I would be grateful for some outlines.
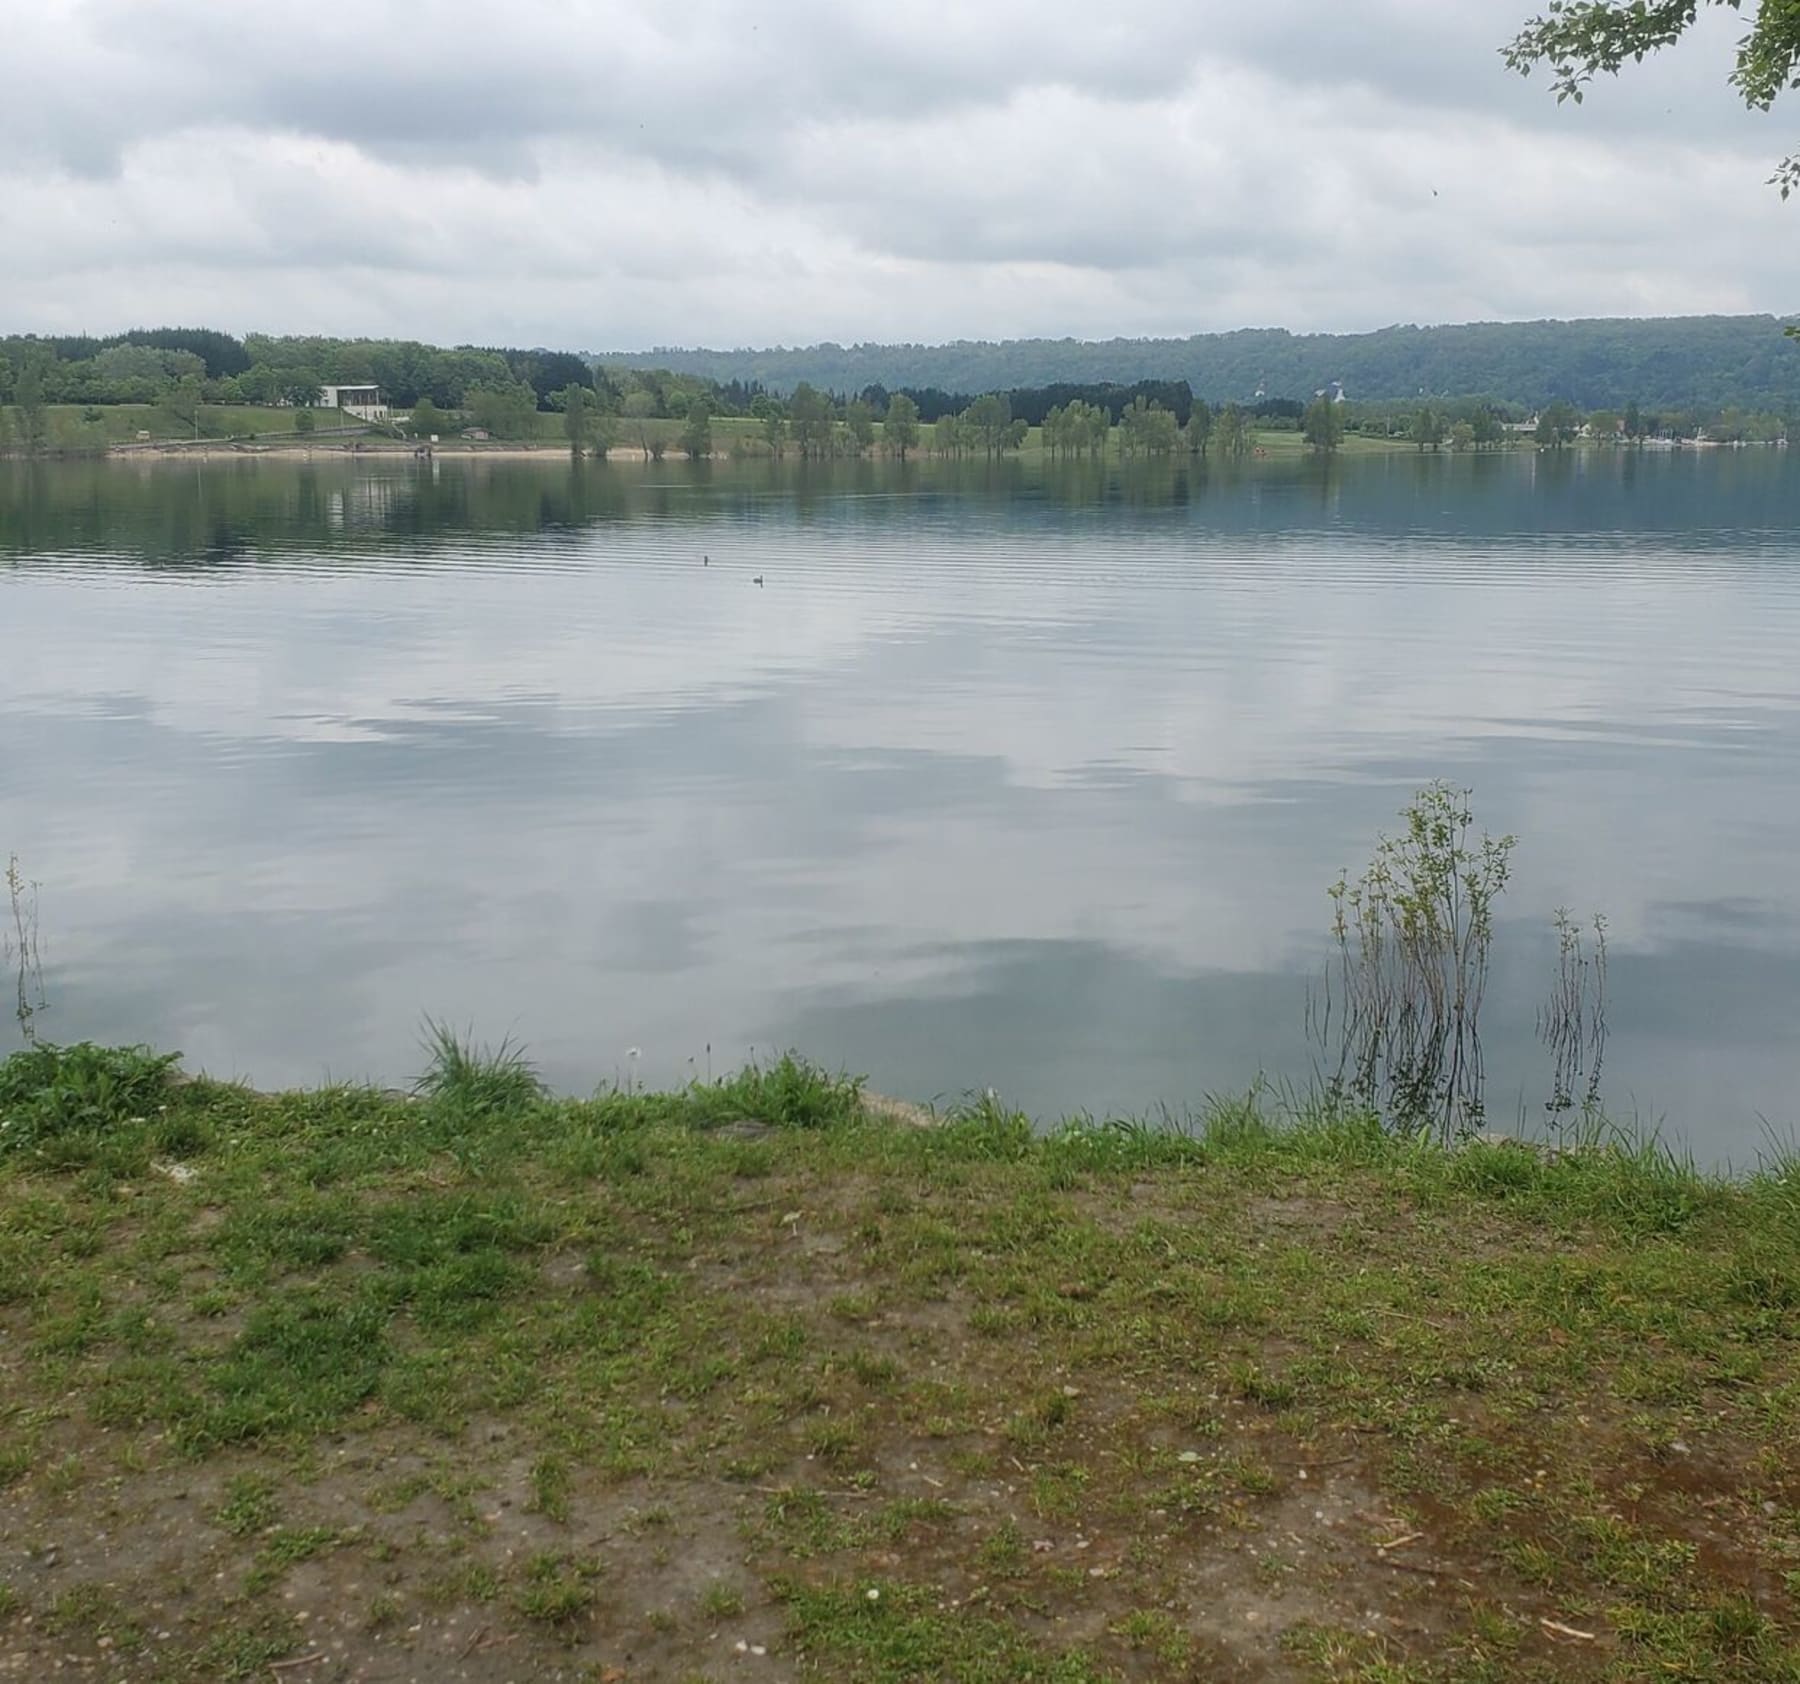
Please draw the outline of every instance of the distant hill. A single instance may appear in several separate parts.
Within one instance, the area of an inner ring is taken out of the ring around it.
[[[1784,337],[1782,320],[1771,316],[1709,316],[1392,327],[1358,335],[1294,334],[1282,329],[1251,329],[1173,339],[961,341],[940,346],[863,344],[725,351],[669,348],[601,356],[600,364],[624,367],[658,366],[718,380],[758,381],[782,393],[801,381],[844,394],[875,385],[975,393],[1064,382],[1188,380],[1197,396],[1216,402],[1250,398],[1261,388],[1270,397],[1302,397],[1339,380],[1353,399],[1404,400],[1419,396],[1484,396],[1534,407],[1561,399],[1584,409],[1621,408],[1630,401],[1661,409],[1715,409],[1726,404],[1787,413],[1800,410],[1800,341]]]

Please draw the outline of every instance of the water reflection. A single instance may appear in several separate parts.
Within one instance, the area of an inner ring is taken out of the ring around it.
[[[1556,904],[1607,910],[1614,940],[1608,1094],[1687,1128],[1702,1151],[1744,1153],[1786,1116],[1797,1070],[1786,1027],[1800,1001],[1800,905],[1787,864],[1797,807],[1795,473],[1771,452],[1718,452],[1704,459],[1392,457],[1330,464],[1022,463],[615,465],[519,462],[0,465],[0,837],[42,878],[51,1034],[157,1039],[260,1081],[410,1073],[420,1011],[522,1033],[562,1086],[605,1080],[635,1044],[651,1080],[792,1042],[922,1098],[994,1085],[1039,1111],[1131,1109],[1312,1070],[1302,1017],[1306,974],[1322,955],[1326,882],[1359,860],[1414,785],[1441,773],[1475,785],[1479,816],[1522,837],[1487,1015],[1494,1117],[1541,1106],[1550,1071],[1531,1035]]]

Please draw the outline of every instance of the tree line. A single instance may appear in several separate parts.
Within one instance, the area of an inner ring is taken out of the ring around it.
[[[1800,342],[1784,337],[1782,321],[1771,315],[1394,326],[1363,334],[1295,334],[1282,329],[1258,329],[1161,339],[964,341],[940,346],[823,343],[805,348],[760,350],[659,349],[651,360],[669,368],[718,380],[753,381],[780,392],[804,380],[821,389],[856,393],[874,385],[921,394],[1047,389],[1059,383],[1182,381],[1210,402],[1245,401],[1259,390],[1301,402],[1332,381],[1341,381],[1354,400],[1403,401],[1479,392],[1532,411],[1559,400],[1580,409],[1621,408],[1629,401],[1667,410],[1718,410],[1730,405],[1787,414],[1800,407]],[[628,366],[645,358],[623,354],[599,359],[606,368]]]
[[[719,419],[751,420],[764,449],[810,458],[867,452],[878,444],[902,458],[924,448],[950,456],[1006,454],[1022,448],[1035,428],[1052,457],[1095,456],[1116,438],[1121,456],[1247,454],[1258,431],[1298,431],[1315,450],[1333,452],[1351,435],[1407,440],[1423,450],[1493,448],[1523,435],[1552,448],[1586,435],[1630,440],[1662,437],[1754,442],[1788,435],[1796,412],[1755,405],[1672,406],[1631,399],[1588,412],[1561,398],[1533,408],[1496,396],[1346,402],[1335,384],[1306,401],[1281,395],[1214,405],[1183,380],[1061,382],[972,393],[941,387],[865,386],[850,395],[803,380],[783,395],[754,378],[721,380],[665,367],[628,367],[549,349],[435,347],[412,341],[231,335],[205,328],[151,328],[108,338],[0,338],[0,442],[44,443],[50,405],[151,404],[170,429],[205,431],[207,405],[312,405],[326,382],[379,384],[407,430],[421,437],[477,428],[497,438],[539,439],[559,430],[576,449],[632,445],[657,458],[674,448],[694,457],[712,453]]]

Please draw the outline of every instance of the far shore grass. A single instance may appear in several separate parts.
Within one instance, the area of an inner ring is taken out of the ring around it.
[[[0,1677],[154,1680],[844,1680],[869,1684],[1298,1679],[1398,1684],[1587,1680],[1800,1684],[1800,1165],[1783,1159],[1729,1182],[1623,1140],[1563,1151],[1400,1138],[1358,1112],[1226,1100],[1178,1128],[1086,1123],[1043,1134],[992,1101],[930,1119],[793,1058],[678,1092],[548,1096],[521,1055],[436,1031],[418,1088],[262,1093],[200,1077],[145,1049],[35,1047],[0,1064]]]

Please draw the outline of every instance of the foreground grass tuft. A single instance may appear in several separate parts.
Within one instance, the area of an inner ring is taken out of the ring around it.
[[[429,1062],[417,1085],[418,1093],[442,1108],[471,1118],[496,1117],[529,1108],[543,1097],[544,1089],[523,1048],[506,1037],[493,1047],[478,1045],[471,1034],[461,1033],[441,1021],[426,1019],[423,1040]]]

